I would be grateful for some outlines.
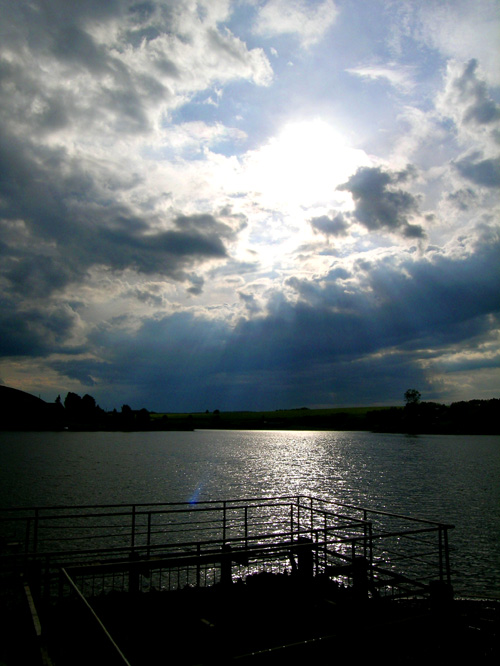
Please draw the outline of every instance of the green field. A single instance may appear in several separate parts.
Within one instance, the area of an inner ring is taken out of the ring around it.
[[[200,428],[271,429],[365,429],[367,413],[390,409],[390,407],[371,407],[332,408],[326,409],[313,409],[305,408],[269,411],[258,411],[210,412],[176,413],[154,413],[150,415],[153,422],[158,421],[168,422],[170,429],[178,425],[184,427]]]

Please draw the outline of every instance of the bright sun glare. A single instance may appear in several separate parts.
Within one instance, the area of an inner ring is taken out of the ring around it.
[[[312,206],[328,204],[333,198],[337,186],[346,180],[359,166],[368,164],[368,157],[363,151],[350,146],[345,138],[325,121],[317,120],[296,122],[286,125],[278,135],[261,148],[251,153],[246,162],[246,170],[250,188],[261,195],[264,204],[307,208]]]

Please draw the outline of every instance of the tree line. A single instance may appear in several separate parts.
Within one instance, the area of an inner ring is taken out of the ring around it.
[[[63,402],[59,394],[53,403],[46,402],[39,398],[23,391],[0,385],[0,430],[137,430],[148,429],[150,421],[150,413],[147,409],[134,410],[127,404],[122,405],[121,410],[105,411],[97,403],[94,397],[88,394],[81,396],[73,392],[68,392]]]
[[[143,408],[135,411],[126,403],[118,410],[104,411],[91,395],[68,392],[63,402],[59,395],[53,403],[48,403],[27,393],[0,385],[0,430],[107,430],[111,431],[186,430],[209,428],[219,429],[358,430],[381,432],[455,434],[500,434],[500,399],[462,401],[446,405],[434,402],[423,401],[420,392],[415,389],[408,389],[404,395],[404,406],[383,408],[335,410],[317,410],[305,408],[293,410],[278,410],[274,412],[223,412],[217,409],[212,413],[177,415],[160,415]]]
[[[133,410],[126,404],[122,405],[121,410],[117,411],[115,407],[110,413],[102,409],[91,395],[86,394],[82,397],[73,392],[68,392],[63,404],[60,395],[56,398],[55,406],[59,421],[64,423],[65,427],[72,428],[80,427],[82,429],[90,428],[117,429],[135,430],[146,429],[150,421],[150,414],[147,409]]]
[[[432,434],[500,434],[500,399],[495,399],[460,401],[447,405],[434,402],[422,401],[420,393],[412,389],[405,393],[405,408],[394,408],[368,412],[366,416],[367,429],[380,432],[426,433]]]

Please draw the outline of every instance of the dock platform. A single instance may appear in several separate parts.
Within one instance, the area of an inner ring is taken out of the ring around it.
[[[33,642],[38,646],[42,663],[58,665],[88,663],[99,654],[109,664],[151,664],[164,654],[166,662],[183,665],[238,662],[277,663],[289,653],[321,656],[333,651],[340,656],[363,651],[376,632],[391,632],[393,644],[419,630],[444,636],[453,630],[435,619],[454,616],[453,596],[448,537],[451,525],[300,495],[189,503],[14,508],[0,512],[1,530],[4,539],[1,574],[18,581],[30,612]]]

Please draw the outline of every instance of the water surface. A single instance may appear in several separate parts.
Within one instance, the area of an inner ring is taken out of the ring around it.
[[[450,533],[456,588],[469,594],[500,597],[500,437],[379,434],[360,432],[195,431],[191,432],[115,433],[0,433],[0,507],[16,506],[187,501],[294,494],[311,494],[343,502],[451,523],[457,527]]]

